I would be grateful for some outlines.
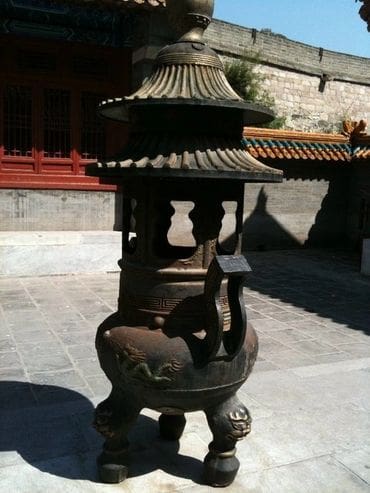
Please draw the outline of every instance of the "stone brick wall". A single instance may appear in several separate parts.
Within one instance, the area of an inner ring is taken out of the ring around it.
[[[0,189],[0,231],[96,231],[100,230],[109,231],[119,228],[121,214],[120,210],[121,200],[121,195],[109,192],[85,192],[79,191],[45,190]]]
[[[351,178],[349,184],[349,197],[348,220],[347,227],[349,242],[358,249],[361,249],[362,238],[370,238],[370,170],[369,163],[361,163],[361,162],[354,165],[351,173]]]
[[[242,27],[215,20],[206,31],[206,38],[211,47],[216,50],[224,61],[230,61],[245,54],[256,54],[261,62],[255,70],[265,76],[265,88],[275,100],[278,116],[286,116],[286,127],[297,130],[312,131],[338,131],[342,120],[349,118],[353,120],[367,119],[370,123],[370,59],[329,51],[290,40],[283,36]]]
[[[342,131],[342,122],[349,119],[357,121],[364,119],[370,122],[370,86],[363,85],[337,80],[328,81],[323,92],[319,90],[321,82],[318,76],[288,71],[282,68],[272,67],[265,65],[259,65],[256,71],[265,76],[265,89],[275,98],[277,115],[286,117],[285,128],[307,131],[317,131],[338,132]]]
[[[330,246],[345,242],[349,180],[348,175],[349,169],[331,165],[319,166],[299,162],[294,164],[280,163],[280,167],[284,170],[285,178],[283,184],[247,184],[245,198],[244,233],[244,249],[262,249],[296,247],[307,245],[318,246]],[[111,231],[120,229],[121,213],[121,195],[107,192],[51,191],[27,190],[0,190],[0,231],[16,231],[20,232],[47,231]],[[178,216],[173,216],[174,228],[172,233],[180,244],[189,241],[192,227],[187,216],[189,209],[181,204],[176,208]],[[225,220],[222,235],[225,240],[232,232],[235,224],[232,204],[226,206],[227,216]],[[356,200],[353,205],[353,223],[358,222],[358,205]],[[353,187],[358,186],[355,179]]]
[[[298,161],[294,163],[284,162],[271,164],[284,170],[285,177],[282,184],[246,184],[243,246],[245,250],[266,250],[278,248],[299,248],[303,246],[331,247],[347,245],[346,229],[347,223],[349,169],[330,164],[318,165]]]
[[[319,75],[323,73],[330,74],[340,79],[360,83],[370,84],[369,75],[370,59],[334,52],[305,44],[291,40],[282,35],[264,31],[259,31],[249,28],[239,26],[218,20],[214,20],[205,33],[205,38],[211,47],[226,56],[240,56],[247,52],[258,53],[262,61],[272,65],[284,67],[290,70]]]

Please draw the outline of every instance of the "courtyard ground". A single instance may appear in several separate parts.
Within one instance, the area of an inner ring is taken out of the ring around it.
[[[238,445],[238,456],[242,464],[237,479],[225,492],[259,493],[349,493],[370,492],[370,278],[360,276],[356,258],[342,252],[324,251],[252,252],[247,256],[253,270],[246,283],[245,294],[249,317],[259,334],[260,352],[254,371],[239,394],[253,416],[252,433]],[[180,443],[163,442],[158,436],[157,413],[147,410],[143,412],[131,434],[132,454],[131,478],[119,485],[103,485],[98,482],[95,461],[103,442],[91,426],[94,406],[108,395],[111,386],[99,367],[94,347],[94,336],[97,325],[115,309],[118,290],[118,273],[28,278],[0,278],[0,491],[8,493],[141,492],[209,492],[213,489],[202,485],[202,462],[211,438],[203,412],[187,415],[187,425]]]

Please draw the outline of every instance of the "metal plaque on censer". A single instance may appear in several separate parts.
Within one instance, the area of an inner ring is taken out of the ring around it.
[[[159,52],[153,74],[136,93],[128,97],[102,102],[99,111],[103,117],[130,122],[130,138],[121,154],[112,161],[89,166],[88,173],[123,186],[122,260],[118,311],[103,322],[97,331],[96,346],[101,366],[113,386],[109,397],[97,406],[94,426],[106,439],[98,464],[101,480],[114,483],[124,480],[128,473],[128,447],[127,434],[144,407],[160,412],[159,429],[163,439],[179,440],[185,426],[185,413],[204,410],[213,437],[204,464],[204,481],[213,486],[226,486],[234,480],[239,467],[235,445],[250,432],[251,419],[247,409],[235,394],[250,374],[257,355],[257,337],[252,325],[248,323],[243,296],[243,282],[250,269],[241,251],[243,220],[244,186],[245,182],[279,182],[282,178],[281,172],[261,164],[243,149],[241,135],[243,125],[270,121],[273,116],[269,111],[241,100],[227,82],[220,59],[203,41],[203,32],[211,22],[214,0],[167,0],[168,18],[179,34],[178,41]],[[175,202],[187,202],[193,205],[188,217],[192,223],[193,246],[173,245],[168,236]],[[234,242],[226,251],[220,240],[225,200],[236,203]],[[132,237],[133,222],[136,235]]]

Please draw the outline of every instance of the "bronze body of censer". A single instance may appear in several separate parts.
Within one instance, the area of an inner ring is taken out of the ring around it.
[[[234,480],[240,464],[235,455],[235,443],[249,434],[251,421],[247,408],[237,399],[236,393],[251,371],[257,355],[257,335],[247,320],[243,292],[243,281],[250,268],[241,253],[244,191],[245,182],[281,182],[281,172],[263,165],[245,151],[240,143],[243,124],[270,121],[272,116],[269,111],[243,101],[232,89],[226,80],[220,59],[202,40],[203,33],[210,22],[213,12],[213,0],[167,0],[169,19],[180,33],[178,41],[160,51],[153,74],[135,94],[126,98],[104,101],[99,112],[108,118],[132,123],[129,141],[122,153],[113,161],[90,166],[89,173],[123,186],[122,270],[117,312],[102,323],[97,332],[96,345],[101,366],[112,384],[111,395],[96,408],[95,427],[106,439],[98,464],[101,479],[106,482],[119,482],[126,478],[128,449],[127,434],[143,407],[160,411],[159,426],[161,437],[178,441],[185,426],[185,412],[204,410],[213,438],[204,462],[204,481],[213,486],[226,486]],[[194,247],[172,246],[167,237],[174,211],[172,201],[192,202],[193,208],[189,215],[193,225]],[[235,241],[230,251],[225,251],[219,241],[225,201],[237,203]],[[134,218],[136,237],[129,239]]]

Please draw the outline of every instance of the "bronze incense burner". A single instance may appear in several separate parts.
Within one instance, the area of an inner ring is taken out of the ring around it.
[[[103,116],[121,121],[130,120],[131,134],[127,146],[115,160],[90,166],[89,173],[122,185],[124,195],[120,292],[117,312],[102,323],[97,332],[96,345],[101,366],[112,384],[111,395],[96,408],[95,428],[107,438],[98,462],[101,479],[107,482],[119,482],[126,478],[128,449],[127,434],[143,407],[160,411],[159,426],[161,437],[178,441],[185,426],[185,413],[204,409],[213,437],[204,464],[204,480],[212,486],[226,486],[234,480],[240,464],[235,455],[235,444],[250,432],[251,419],[248,411],[235,394],[251,371],[257,355],[257,335],[247,320],[243,292],[243,282],[250,269],[241,252],[243,217],[244,183],[252,181],[281,181],[281,172],[263,165],[248,154],[241,145],[241,131],[244,124],[269,121],[273,115],[264,109],[245,102],[232,90],[225,77],[220,58],[202,42],[203,32],[210,22],[213,12],[213,0],[167,0],[170,20],[179,32],[179,40],[159,53],[152,77],[133,96],[103,102],[99,110]],[[192,202],[190,217],[195,246],[173,246],[167,237],[174,211],[173,201]],[[219,240],[225,201],[237,203],[234,243],[227,252]],[[130,239],[134,222],[136,236]]]

